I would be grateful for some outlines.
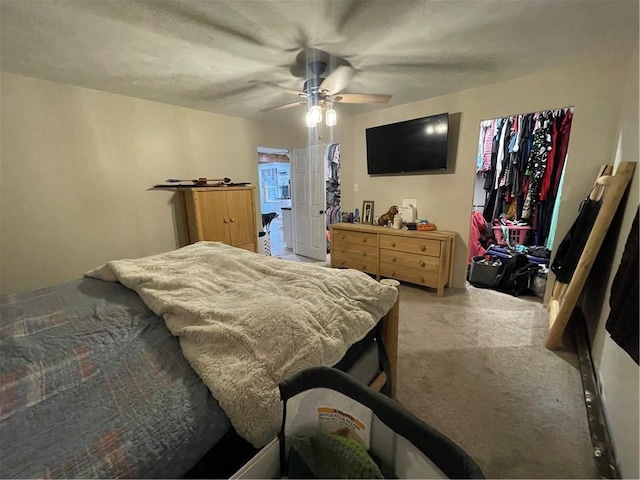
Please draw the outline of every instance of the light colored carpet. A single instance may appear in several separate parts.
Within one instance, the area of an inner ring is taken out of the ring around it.
[[[448,289],[444,298],[437,298],[434,291],[402,284],[401,288],[398,386],[397,399],[412,412],[456,442],[474,458],[488,478],[598,478],[591,451],[587,420],[577,359],[571,355],[560,356],[543,348],[548,324],[547,312],[535,297],[516,298],[490,290],[478,289],[470,286],[466,289]]]

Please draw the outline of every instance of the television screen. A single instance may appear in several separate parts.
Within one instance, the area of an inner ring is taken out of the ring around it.
[[[373,175],[406,173],[415,173],[447,169],[448,113],[438,115],[430,116],[366,129],[367,157],[368,174]]]

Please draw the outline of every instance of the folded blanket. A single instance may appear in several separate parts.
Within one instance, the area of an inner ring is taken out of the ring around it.
[[[136,291],[151,310],[163,318],[170,331],[178,337],[185,357],[219,402],[238,433],[257,447],[267,444],[279,430],[281,418],[278,384],[298,371],[315,366],[331,366],[337,363],[351,345],[361,339],[391,307],[397,298],[397,290],[379,283],[363,273],[353,270],[336,270],[317,265],[293,262],[263,256],[215,242],[199,242],[177,250],[138,259],[112,261],[85,274],[89,277],[118,282]]]
[[[385,478],[372,457],[368,454],[367,450],[356,441],[350,438],[332,433],[326,433],[319,431],[314,436],[301,436],[291,437],[288,441],[290,446],[287,478],[296,479],[328,479],[332,478],[339,479],[380,479]]]

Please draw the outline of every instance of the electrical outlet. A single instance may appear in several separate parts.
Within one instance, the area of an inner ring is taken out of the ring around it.
[[[359,187],[357,183],[354,183],[353,187],[353,191],[356,192],[358,192],[358,189]]]

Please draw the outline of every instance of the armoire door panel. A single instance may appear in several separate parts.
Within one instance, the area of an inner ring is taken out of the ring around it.
[[[205,191],[207,192],[194,192],[196,201],[200,212],[201,236],[198,240],[219,241],[223,242],[227,244],[231,244],[232,238],[229,227],[230,219],[228,208],[227,195],[232,192]]]
[[[229,191],[225,192],[229,215],[229,228],[231,245],[238,246],[251,243],[255,244],[257,235],[256,226],[254,219],[254,213],[253,190],[240,190],[236,191]]]

